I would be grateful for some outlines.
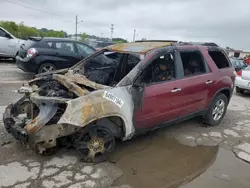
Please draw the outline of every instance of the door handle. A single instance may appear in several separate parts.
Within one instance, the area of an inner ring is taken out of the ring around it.
[[[176,88],[170,91],[173,93],[182,91],[181,90],[181,88]]]
[[[209,80],[204,83],[208,84],[212,84],[214,82],[210,80]]]

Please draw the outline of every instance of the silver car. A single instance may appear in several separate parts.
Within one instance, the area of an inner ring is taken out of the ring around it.
[[[24,42],[24,40],[19,39],[14,36],[10,33],[1,27],[0,28],[0,57],[9,58],[13,58],[14,60],[17,55],[20,47]]]
[[[250,90],[250,66],[247,66],[247,67],[237,72],[237,75],[235,80],[236,92],[239,93],[244,93],[245,90]]]

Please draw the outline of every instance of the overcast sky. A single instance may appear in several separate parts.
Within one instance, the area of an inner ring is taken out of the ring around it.
[[[110,25],[114,23],[114,37],[121,37],[131,41],[133,38],[133,31],[135,28],[137,34],[136,39],[146,38],[147,39],[172,39],[188,41],[210,41],[215,42],[223,46],[229,46],[237,49],[250,50],[250,0],[156,0],[0,0],[0,20],[11,20],[19,23],[23,20],[25,25],[33,26],[39,28],[46,28],[60,30],[64,30],[69,33],[75,33],[75,15],[78,15],[79,19],[83,21],[79,26],[78,31],[101,36],[101,32],[106,37],[110,37]],[[39,10],[33,10],[19,5],[27,6]]]

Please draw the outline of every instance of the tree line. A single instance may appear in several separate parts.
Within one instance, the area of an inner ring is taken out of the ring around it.
[[[18,24],[12,21],[0,21],[0,27],[4,28],[5,29],[17,38],[26,39],[31,36],[36,37],[55,37],[64,38],[72,36],[73,35],[69,35],[64,31],[58,31],[44,28],[40,29],[34,28],[36,27],[31,27],[27,26],[22,23],[20,23]],[[99,37],[94,35],[90,35],[85,33],[79,34],[79,35],[82,41],[87,42],[87,39],[90,38],[102,41],[108,41],[111,39],[107,38]],[[113,38],[113,40],[112,41],[116,43],[122,43],[127,42],[127,40],[120,38]]]
[[[16,24],[15,22],[11,21],[0,21],[0,26],[5,29],[13,35],[18,38],[25,39],[30,36],[39,37],[58,37],[62,38],[63,37],[67,37],[67,33],[63,31],[49,30],[45,28],[39,29],[38,29],[34,27],[30,27],[23,24],[24,23]]]

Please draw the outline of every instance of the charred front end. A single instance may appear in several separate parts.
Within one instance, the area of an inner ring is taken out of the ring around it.
[[[23,97],[16,102],[8,105],[3,115],[4,128],[18,140],[32,148],[38,150],[39,153],[44,154],[48,151],[48,148],[54,148],[57,144],[58,139],[71,135],[76,132],[79,127],[67,124],[60,124],[58,122],[64,113],[67,107],[67,101],[86,95],[95,90],[107,87],[90,81],[84,76],[68,72],[65,74],[52,74],[36,78],[29,82],[29,87],[21,87],[17,92],[23,94]]]

